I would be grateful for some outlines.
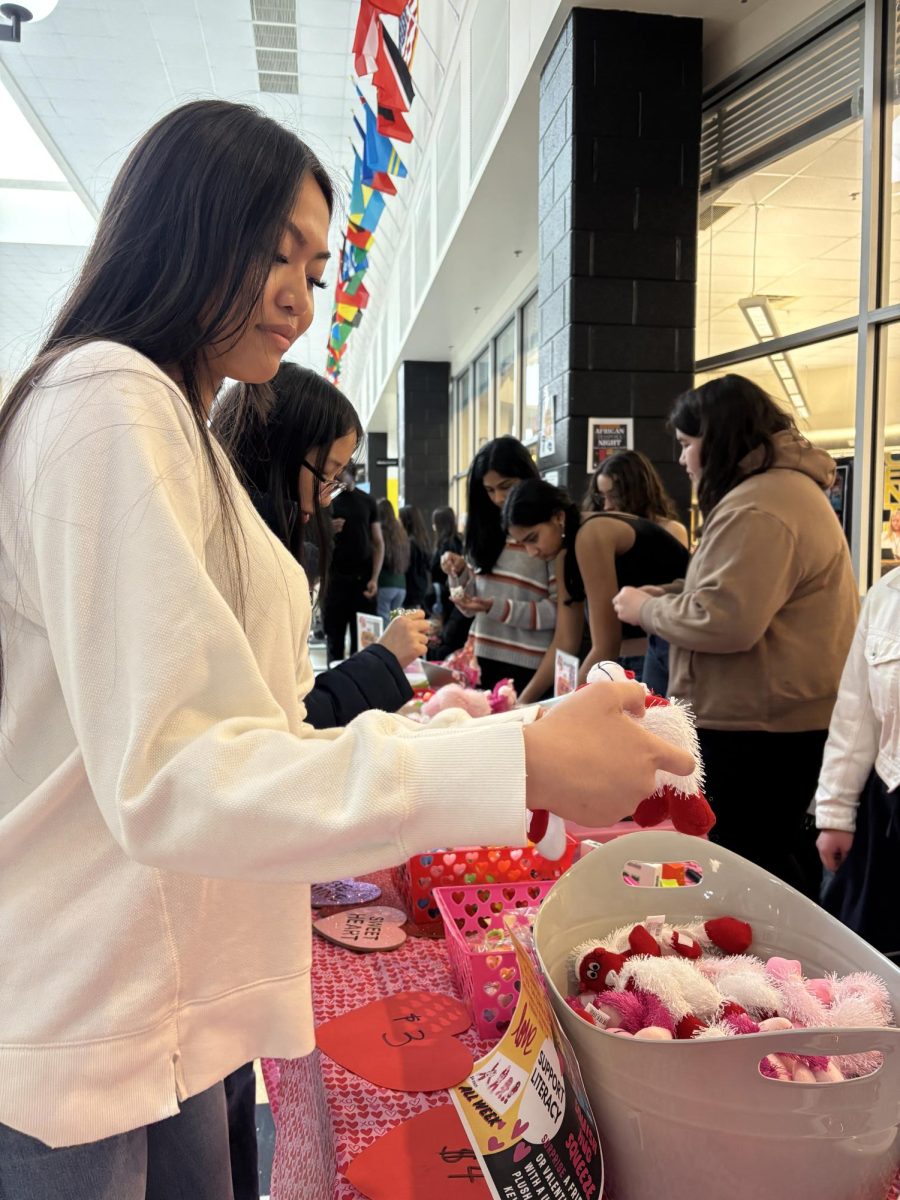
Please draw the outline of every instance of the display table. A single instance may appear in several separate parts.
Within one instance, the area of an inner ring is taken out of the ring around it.
[[[264,1061],[263,1068],[276,1127],[276,1140],[271,1182],[271,1200],[360,1200],[361,1194],[339,1173],[358,1154],[394,1126],[430,1107],[449,1103],[447,1093],[404,1093],[382,1089],[352,1074],[318,1051],[304,1059]],[[412,936],[397,951],[357,955],[315,937],[313,967],[315,1020],[317,1024],[344,1014],[370,1000],[413,988],[457,995],[443,940]],[[387,872],[369,877],[382,888],[381,903],[403,907]],[[477,1059],[492,1044],[480,1041],[471,1029],[462,1037]],[[900,1199],[900,1175],[886,1199]],[[697,1200],[709,1200],[700,1189]]]

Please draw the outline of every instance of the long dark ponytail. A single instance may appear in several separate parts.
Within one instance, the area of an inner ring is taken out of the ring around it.
[[[141,138],[118,173],[100,218],[97,231],[75,286],[32,363],[13,386],[0,412],[0,452],[18,415],[50,366],[69,350],[94,340],[108,340],[129,346],[179,378],[220,503],[237,595],[243,595],[237,523],[224,468],[216,455],[208,428],[203,376],[204,350],[212,345],[239,339],[258,303],[301,184],[310,176],[318,183],[331,212],[334,194],[328,175],[310,148],[282,125],[251,107],[220,101],[198,101],[184,105],[165,116]]]
[[[561,512],[564,516],[563,533],[566,550],[564,573],[565,583],[571,602],[585,600],[584,585],[575,555],[575,539],[581,525],[581,515],[579,509],[565,491],[538,477],[523,482],[511,491],[505,503],[502,515],[503,530],[508,532],[511,527],[529,528],[550,521]]]

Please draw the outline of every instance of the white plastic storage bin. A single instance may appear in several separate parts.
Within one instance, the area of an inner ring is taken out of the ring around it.
[[[536,947],[556,1012],[575,1050],[600,1131],[610,1200],[857,1200],[884,1200],[900,1158],[900,1029],[807,1031],[795,1030],[698,1042],[649,1042],[617,1037],[588,1024],[566,1006],[568,956],[574,945],[658,912],[674,923],[694,917],[734,916],[750,922],[755,937],[749,951],[764,959],[776,955],[800,960],[807,976],[870,970],[886,981],[896,1012],[900,1011],[900,971],[866,943],[788,885],[726,849],[679,833],[643,832],[618,839],[589,853],[557,882],[544,901],[535,924]],[[885,1055],[881,1068],[869,1077],[832,1084],[779,1083],[761,1076],[757,1066],[766,1053],[845,1054],[874,1050]],[[627,861],[698,863],[704,875],[700,886],[656,889],[626,885],[621,874]]]

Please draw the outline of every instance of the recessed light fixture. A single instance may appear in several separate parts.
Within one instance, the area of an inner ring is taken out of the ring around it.
[[[763,343],[779,337],[779,331],[767,296],[755,295],[738,300],[739,305],[758,342]],[[786,353],[776,352],[768,356],[769,361],[789,402],[798,416],[807,422],[810,418],[810,412],[792,364]]]
[[[26,4],[14,3],[6,3],[0,4],[0,13],[10,21],[9,25],[0,26],[0,41],[8,41],[17,43],[21,41],[21,25],[32,21],[37,22],[49,16],[57,6],[58,0],[27,0]]]

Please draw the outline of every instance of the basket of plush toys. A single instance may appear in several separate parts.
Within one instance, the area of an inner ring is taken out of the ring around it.
[[[555,1011],[574,1048],[601,1133],[609,1200],[761,1200],[883,1200],[900,1160],[900,970],[819,907],[754,864],[704,840],[672,832],[641,832],[597,848],[567,872],[546,897],[535,923],[535,945]],[[625,881],[633,863],[697,863],[701,879],[698,885],[654,890]]]

